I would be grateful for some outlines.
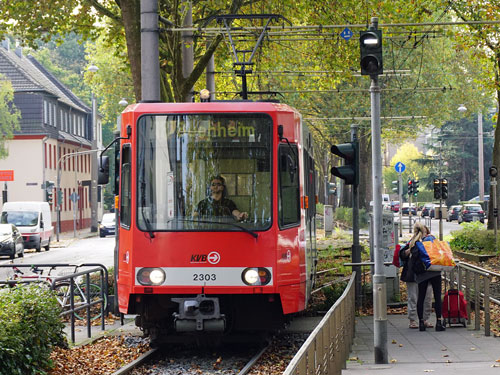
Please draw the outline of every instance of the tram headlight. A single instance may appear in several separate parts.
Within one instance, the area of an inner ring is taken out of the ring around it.
[[[159,268],[143,268],[138,271],[137,278],[138,282],[142,285],[162,285],[165,280],[166,275],[163,269]]]
[[[267,285],[271,279],[271,275],[270,271],[266,268],[246,268],[242,273],[242,278],[243,282],[247,285]]]

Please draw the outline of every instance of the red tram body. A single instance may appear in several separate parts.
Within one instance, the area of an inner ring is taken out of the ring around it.
[[[131,105],[122,113],[118,162],[119,188],[117,246],[115,252],[118,304],[121,313],[139,315],[135,322],[156,340],[175,332],[205,333],[272,329],[282,325],[290,315],[305,310],[313,285],[317,259],[315,225],[316,182],[312,149],[312,139],[297,110],[275,102],[237,102],[179,103],[143,103]],[[248,219],[239,223],[232,217],[202,217],[196,213],[198,202],[207,197],[211,176],[225,176],[224,190],[240,211],[248,212]]]

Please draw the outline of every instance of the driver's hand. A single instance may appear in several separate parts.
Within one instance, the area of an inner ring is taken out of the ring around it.
[[[239,216],[238,214],[238,219],[239,221],[246,220],[248,217],[248,213],[246,212],[240,212]]]

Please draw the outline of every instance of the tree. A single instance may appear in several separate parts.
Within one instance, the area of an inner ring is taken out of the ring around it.
[[[19,37],[26,43],[35,48],[37,39],[47,42],[54,38],[60,42],[68,32],[77,31],[84,40],[91,39],[96,40],[100,35],[104,36],[104,45],[117,52],[127,51],[126,61],[129,65],[134,85],[135,100],[141,99],[141,71],[140,0],[45,0],[29,2],[21,0],[12,0],[0,6],[0,19],[11,21],[0,23],[0,36],[9,32]],[[159,0],[159,13],[164,32],[160,35],[160,52],[162,101],[183,101],[203,72],[211,56],[222,40],[222,35],[217,35],[208,46],[195,40],[193,47],[196,61],[192,73],[185,78],[182,74],[182,41],[180,33],[167,30],[173,25],[181,28],[189,1]],[[196,26],[203,26],[204,21],[212,15],[228,13],[235,14],[244,5],[243,0],[202,1],[194,3],[193,12]],[[255,1],[249,0],[245,4],[247,6]]]
[[[20,114],[13,102],[14,98],[14,94],[11,83],[3,79],[0,74],[0,158],[4,158],[8,155],[8,151],[5,145],[6,140],[13,139],[14,131],[19,129],[19,122]]]

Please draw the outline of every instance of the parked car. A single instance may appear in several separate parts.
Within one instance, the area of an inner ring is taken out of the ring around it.
[[[398,201],[392,201],[391,204],[391,211],[396,212],[396,213],[399,212],[400,206],[400,202]]]
[[[429,204],[425,204],[421,212],[421,216],[424,217],[428,216],[432,218],[436,217],[435,216],[435,209],[436,205],[432,203],[427,203]]]
[[[115,213],[105,213],[103,216],[101,221],[99,225],[99,235],[101,238],[106,236],[107,235],[114,235],[115,233]]]
[[[458,223],[474,221],[480,221],[484,223],[485,214],[480,204],[475,204],[467,203],[463,204],[458,217]]]
[[[409,203],[403,203],[402,212],[403,215],[409,215],[410,207],[409,208]],[[416,216],[417,212],[416,208],[413,204],[411,207],[411,214]]]
[[[0,255],[8,255],[13,260],[17,254],[20,257],[24,257],[24,251],[23,238],[20,232],[15,225],[11,224],[0,224]]]
[[[458,217],[460,213],[461,207],[460,205],[451,205],[448,211],[448,216],[446,220],[449,222],[453,221],[454,220],[458,220]]]
[[[471,201],[479,201],[479,196],[475,196],[477,197],[474,197],[468,200]],[[489,201],[489,197],[491,196],[487,195],[484,195],[484,201]]]

